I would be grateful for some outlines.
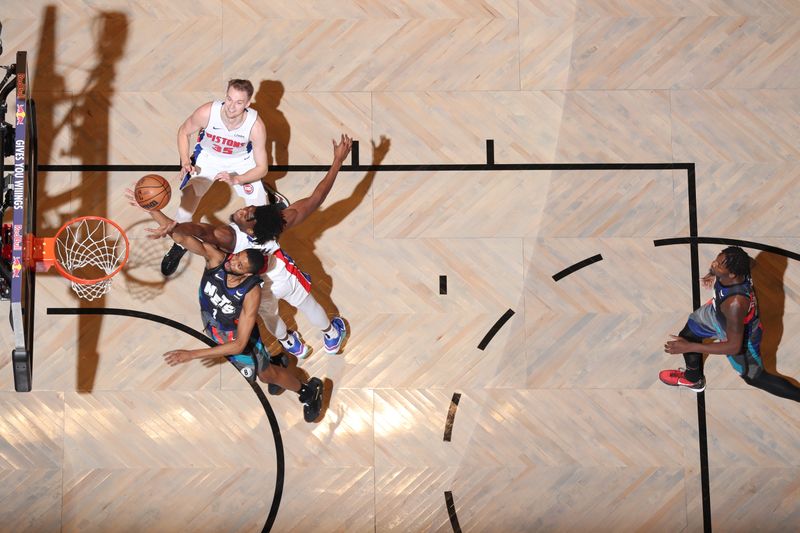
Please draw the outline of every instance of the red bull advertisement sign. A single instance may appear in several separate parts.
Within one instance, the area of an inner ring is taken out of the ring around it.
[[[26,100],[27,92],[27,72],[17,72],[16,89],[16,98],[19,102],[19,100]]]
[[[27,78],[24,66],[17,73],[16,108],[16,120],[13,165],[13,208],[12,251],[12,276],[11,299],[12,305],[21,301],[22,292],[23,254],[22,250],[25,227],[25,194],[26,176],[25,172],[27,139]],[[25,57],[20,62],[18,57],[17,65],[26,65]]]

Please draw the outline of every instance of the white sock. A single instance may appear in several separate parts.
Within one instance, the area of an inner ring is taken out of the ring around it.
[[[292,348],[295,344],[293,336],[287,333],[286,337],[282,338],[284,339],[279,339],[279,341],[284,347],[288,348]]]
[[[323,334],[326,338],[330,339],[334,339],[339,337],[339,333],[337,329],[333,326],[332,321],[329,326],[326,330],[323,330]]]

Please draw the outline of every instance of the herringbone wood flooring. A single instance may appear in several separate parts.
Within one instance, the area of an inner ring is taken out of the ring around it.
[[[328,312],[344,315],[351,332],[342,355],[325,356],[319,333],[288,306],[281,311],[315,350],[299,367],[334,383],[328,411],[321,423],[307,425],[292,393],[270,398],[283,438],[286,476],[274,531],[452,531],[444,491],[451,491],[462,531],[702,531],[695,395],[661,385],[657,371],[681,363],[661,351],[666,335],[679,331],[692,305],[689,246],[653,247],[654,239],[689,235],[686,173],[680,170],[627,170],[342,172],[321,211],[283,237],[283,246],[313,278],[315,295]],[[17,49],[29,49],[39,117],[41,164],[174,164],[176,127],[198,104],[221,95],[228,77],[249,77],[257,87],[253,105],[267,123],[271,164],[328,164],[331,138],[344,131],[359,140],[362,164],[485,163],[485,139],[494,139],[497,163],[696,163],[698,231],[701,236],[739,238],[800,252],[797,181],[800,156],[800,9],[794,0],[568,1],[453,0],[448,2],[353,0],[343,2],[214,0],[151,3],[1,2],[6,65]],[[62,279],[49,273],[38,278],[33,393],[15,394],[9,357],[0,359],[0,531],[255,531],[264,526],[278,473],[271,429],[256,396],[228,364],[165,366],[162,352],[201,343],[165,325],[117,316],[48,316],[48,307],[83,307]],[[796,404],[747,387],[722,358],[711,356],[706,373],[713,526],[720,531],[792,531],[800,526],[800,413]],[[196,292],[203,261],[190,259],[166,282],[157,269],[168,243],[146,240],[147,215],[127,206],[123,194],[138,172],[43,172],[37,214],[41,233],[51,233],[72,214],[98,214],[113,218],[129,231],[133,258],[100,305],[148,312],[200,328]],[[800,318],[800,268],[794,260],[752,249],[764,324],[766,368],[800,378],[800,338],[793,326]],[[272,171],[266,180],[292,200],[308,196],[320,173]],[[240,201],[224,186],[215,186],[200,208],[208,220],[224,221]],[[598,253],[604,259],[555,282],[551,275]],[[442,438],[453,392],[461,395],[449,443]],[[507,310],[515,312],[483,351],[477,345]],[[700,267],[704,270],[720,246],[700,246]],[[0,328],[8,354],[14,342],[9,328]],[[447,294],[439,294],[439,276],[447,276]]]

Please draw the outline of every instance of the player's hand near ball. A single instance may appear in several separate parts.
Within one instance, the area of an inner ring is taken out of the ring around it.
[[[161,225],[156,228],[147,228],[144,230],[151,234],[147,236],[150,239],[158,239],[167,237],[171,237],[175,228],[179,223],[173,220],[166,224]]]
[[[129,204],[151,214],[151,216],[159,222],[159,227],[155,228],[146,228],[145,231],[149,232],[148,239],[158,239],[171,236],[178,223],[160,212],[149,211],[140,205],[136,198],[134,190],[130,188],[125,188],[125,196]]]

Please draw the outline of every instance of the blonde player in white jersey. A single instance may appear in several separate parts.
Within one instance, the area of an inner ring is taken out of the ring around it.
[[[186,222],[180,224],[182,233],[194,236],[227,252],[240,251],[247,248],[260,248],[268,257],[264,288],[271,288],[263,291],[259,313],[267,328],[281,343],[288,352],[303,359],[309,351],[296,332],[290,331],[279,315],[277,299],[282,299],[299,310],[322,332],[325,351],[331,354],[338,354],[346,335],[346,326],[341,317],[330,318],[311,293],[310,279],[281,249],[277,239],[283,231],[299,224],[318,208],[327,196],[345,159],[351,150],[352,140],[343,134],[339,143],[334,142],[334,158],[331,167],[310,196],[299,200],[284,208],[278,204],[245,207],[231,214],[231,224],[227,226],[216,226],[208,224]],[[156,237],[168,235],[174,228],[166,226],[150,232]]]
[[[252,83],[247,80],[233,79],[228,82],[225,100],[208,102],[199,107],[183,122],[178,131],[177,142],[182,169],[181,202],[174,218],[178,222],[189,222],[201,199],[215,180],[227,182],[232,186],[237,195],[244,199],[246,205],[262,205],[267,203],[267,194],[260,180],[268,172],[268,156],[266,152],[266,127],[254,109],[248,107],[254,91]],[[175,272],[186,250],[175,243],[162,260],[161,270],[166,277]],[[189,151],[189,136],[199,131],[193,152]]]

